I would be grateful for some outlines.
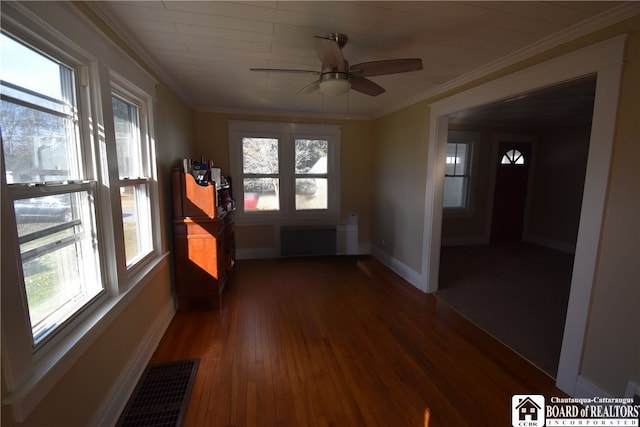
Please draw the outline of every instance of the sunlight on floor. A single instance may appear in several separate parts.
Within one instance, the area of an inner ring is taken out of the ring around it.
[[[429,427],[430,415],[430,409],[428,408],[425,409],[424,418],[424,427]]]

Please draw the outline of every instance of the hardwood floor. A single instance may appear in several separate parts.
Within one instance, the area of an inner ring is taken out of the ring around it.
[[[511,395],[516,394],[542,394],[548,397],[562,395],[551,378],[430,295],[422,293],[370,258],[325,257],[289,259],[239,261],[223,298],[223,310],[183,312],[177,314],[152,358],[152,363],[200,357],[200,366],[184,426],[425,426],[425,410],[430,414],[430,426],[511,426]]]

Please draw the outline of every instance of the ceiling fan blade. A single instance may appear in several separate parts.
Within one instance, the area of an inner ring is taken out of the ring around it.
[[[380,86],[372,81],[363,77],[356,77],[351,80],[351,89],[372,96],[377,96],[385,92],[385,89]]]
[[[320,80],[317,80],[303,87],[297,94],[309,94],[319,89],[319,86]]]
[[[346,71],[345,61],[340,47],[337,42],[331,39],[315,36],[314,39],[317,55],[321,61],[323,69],[327,69],[341,71]]]
[[[307,70],[285,69],[280,69],[260,68],[250,68],[250,71],[267,72],[293,73],[298,73],[316,75],[320,75],[320,72],[316,71]]]
[[[421,58],[407,58],[403,59],[397,59],[366,62],[350,66],[350,72],[359,74],[367,77],[390,74],[414,71],[421,70],[423,67]]]

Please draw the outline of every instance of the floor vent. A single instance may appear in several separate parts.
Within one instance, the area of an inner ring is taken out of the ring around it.
[[[310,255],[336,255],[336,226],[322,227],[281,227],[280,234],[280,238],[281,256],[287,256]]]
[[[200,360],[195,359],[153,365],[149,365],[145,371],[117,423],[117,427],[131,427],[135,426],[158,427],[180,427],[183,423]]]

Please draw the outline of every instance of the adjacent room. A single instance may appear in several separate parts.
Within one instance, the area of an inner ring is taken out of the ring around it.
[[[440,287],[437,295],[552,376],[556,376],[568,301],[587,161],[595,92],[595,77],[586,77],[531,93],[522,94],[500,102],[451,114],[447,157],[450,170],[446,172],[443,229],[443,248],[441,254]],[[461,183],[447,191],[447,178]],[[501,166],[515,170],[498,171]]]
[[[219,1],[3,1],[0,41],[2,424],[8,427],[154,425],[153,417],[172,417],[171,426],[290,425],[394,425],[423,426],[506,425],[518,416],[517,395],[636,398],[640,393],[640,196],[640,103],[640,6],[639,2]],[[175,381],[180,368],[180,402],[137,404],[157,374]]]

